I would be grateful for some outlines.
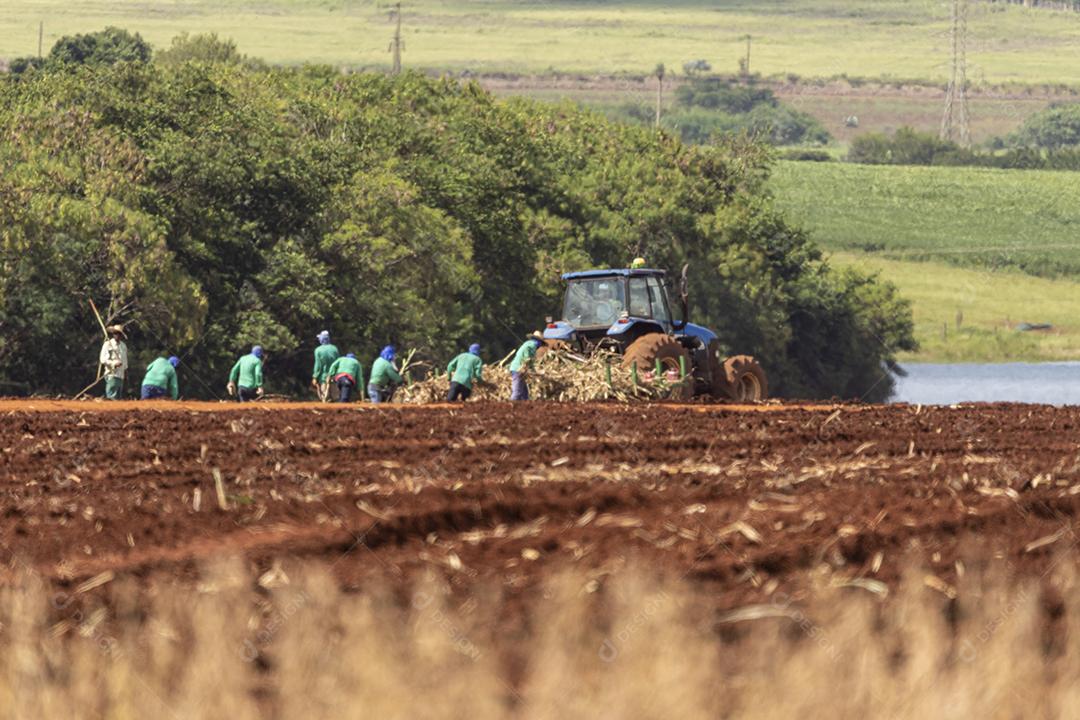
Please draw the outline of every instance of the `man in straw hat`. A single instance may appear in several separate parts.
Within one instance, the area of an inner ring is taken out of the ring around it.
[[[128,354],[125,342],[126,336],[124,329],[121,325],[113,325],[106,328],[107,338],[102,345],[99,356],[99,361],[104,369],[106,399],[115,400],[120,398],[122,394],[124,381],[128,365]]]

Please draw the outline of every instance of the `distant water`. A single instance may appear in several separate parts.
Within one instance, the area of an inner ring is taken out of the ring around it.
[[[1061,405],[1080,405],[1080,362],[1055,362],[1051,363],[950,364],[911,364],[902,366],[908,375],[897,380],[893,402],[906,402],[916,404],[953,404],[963,402],[1016,402]]]

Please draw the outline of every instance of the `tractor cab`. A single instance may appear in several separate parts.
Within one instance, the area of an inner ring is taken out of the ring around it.
[[[549,319],[544,338],[584,345],[624,346],[644,334],[657,333],[672,335],[686,330],[686,294],[682,292],[681,319],[676,319],[665,283],[666,273],[662,270],[635,267],[627,269],[608,269],[568,273],[561,276],[567,284],[564,300],[562,318],[556,322]]]
[[[677,329],[663,282],[665,273],[661,270],[627,269],[623,270],[604,270],[569,273],[563,276],[567,286],[564,300],[562,320],[553,328],[549,327],[549,336],[564,340],[575,334],[595,340],[604,336],[623,336],[631,327],[645,323],[653,331],[671,333]]]

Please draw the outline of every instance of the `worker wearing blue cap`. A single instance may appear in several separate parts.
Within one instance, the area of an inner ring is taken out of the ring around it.
[[[262,369],[264,353],[262,346],[255,345],[249,354],[243,356],[236,362],[231,371],[227,389],[229,395],[238,397],[239,402],[250,402],[262,397],[264,393],[263,386],[263,373]]]
[[[395,348],[389,345],[384,347],[379,356],[373,363],[368,386],[368,394],[373,403],[390,402],[397,386],[401,385],[403,381],[402,377],[393,363],[395,356]]]
[[[459,354],[447,365],[447,373],[450,378],[450,384],[447,398],[448,402],[465,401],[471,396],[473,381],[482,381],[482,374],[483,362],[480,356],[481,349],[479,344],[474,343],[469,347],[468,352]]]
[[[163,356],[154,360],[147,368],[141,387],[141,399],[145,400],[162,398],[169,394],[173,400],[177,400],[179,396],[178,381],[176,369],[180,363],[179,357],[172,356],[167,359]]]

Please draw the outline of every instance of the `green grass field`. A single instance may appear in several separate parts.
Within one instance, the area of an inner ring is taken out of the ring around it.
[[[806,77],[857,76],[944,79],[947,54],[947,3],[898,0],[759,0],[646,2],[467,0],[413,0],[405,2],[405,64],[415,67],[536,73],[550,70],[590,73],[648,72],[660,61],[677,70],[688,60],[706,59],[718,70],[733,71],[744,51],[744,35],[753,35],[752,69],[765,74],[793,73]],[[215,32],[234,39],[245,53],[279,63],[322,62],[360,67],[385,67],[389,62],[387,46],[392,30],[389,2],[352,0],[5,0],[0,18],[0,58],[36,53],[39,21],[45,22],[45,50],[60,36],[115,25],[139,32],[160,48],[179,32]],[[971,9],[970,29],[977,40],[970,53],[973,79],[993,83],[1010,81],[1080,83],[1080,65],[1064,59],[1080,39],[1080,14],[977,3]]]
[[[1063,279],[1053,280],[1033,277],[1016,272],[1000,272],[960,269],[938,262],[915,262],[890,260],[862,254],[840,252],[831,254],[831,263],[838,267],[855,267],[872,272],[897,285],[903,296],[912,302],[916,337],[920,345],[919,352],[903,355],[901,360],[928,362],[987,362],[1076,360],[1080,355],[1080,283]],[[1047,331],[1021,332],[1015,328],[1025,323],[1051,323],[1054,329]]]
[[[950,264],[978,268],[1012,268],[1036,275],[1067,275],[1080,281],[1080,175],[1068,172],[922,167],[870,166],[841,163],[804,163],[780,162],[770,183],[779,205],[796,222],[808,228],[820,244],[831,249],[866,252],[893,260],[938,260]]]
[[[944,168],[893,167],[780,162],[771,183],[777,202],[793,222],[806,226],[818,243],[833,252],[834,265],[862,267],[896,284],[914,306],[916,334],[922,349],[905,359],[925,361],[954,361],[1059,360],[1080,357],[1080,186],[1075,173]],[[1024,322],[1054,324],[1051,332],[1019,332],[1014,327]],[[1032,272],[1052,273],[1055,269],[1064,273],[1057,279],[1032,276]]]

